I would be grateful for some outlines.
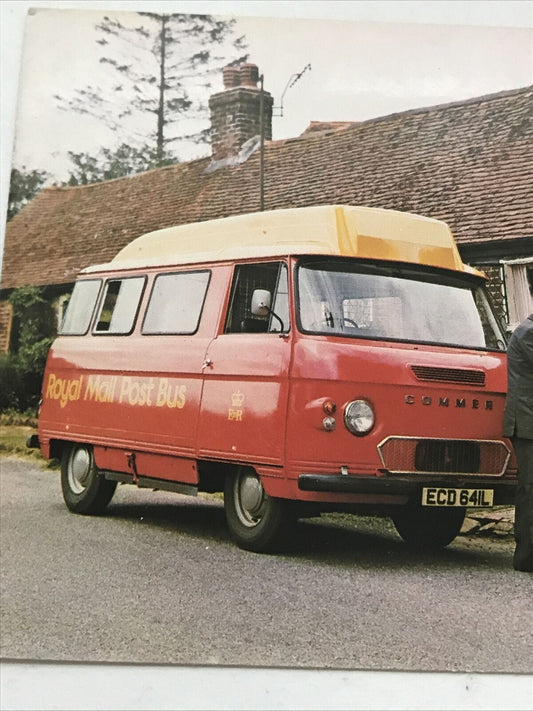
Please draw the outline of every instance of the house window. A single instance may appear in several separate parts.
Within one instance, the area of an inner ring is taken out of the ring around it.
[[[533,258],[527,258],[503,262],[504,266],[505,281],[510,329],[512,330],[528,316],[533,310],[533,298],[531,290],[531,286],[533,282]]]
[[[210,271],[195,271],[160,275],[156,277],[142,329],[142,334],[192,334],[197,330],[210,278]]]
[[[235,268],[229,308],[225,328],[225,333],[285,332],[289,331],[289,312],[287,267],[285,263],[276,262],[272,263],[263,263],[239,265]],[[268,315],[261,317],[252,314],[251,309],[253,292],[257,289],[261,289],[269,291],[272,297],[271,310]]]
[[[101,285],[101,279],[80,281],[76,283],[71,296],[61,325],[59,331],[60,335],[84,335],[88,330],[93,315]]]
[[[130,333],[133,329],[145,280],[144,276],[117,280],[111,280],[107,282],[103,299],[94,332],[98,334],[114,334],[125,335]]]

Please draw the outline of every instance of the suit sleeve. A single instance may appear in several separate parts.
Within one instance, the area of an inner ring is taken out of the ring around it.
[[[528,328],[524,333],[523,337],[519,343],[521,354],[525,361],[527,365],[533,373],[533,324],[532,327]]]

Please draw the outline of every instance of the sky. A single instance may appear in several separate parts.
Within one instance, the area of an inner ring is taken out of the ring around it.
[[[240,17],[239,29],[248,37],[250,58],[265,76],[265,89],[272,93],[277,106],[289,78],[310,63],[312,67],[285,95],[283,117],[273,118],[273,139],[299,135],[312,120],[361,120],[419,107],[434,105],[533,84],[533,3],[525,0],[403,2],[399,0],[365,2],[330,0],[205,1],[91,2],[0,1],[2,119],[1,124],[1,223],[0,248],[2,252],[10,164],[53,171],[61,179],[67,150],[94,151],[114,138],[97,126],[85,124],[78,116],[59,115],[52,94],[68,89],[90,76],[96,53],[91,31],[94,14],[107,11],[156,10],[163,12],[202,12]],[[422,683],[434,685],[437,708],[445,708],[447,700],[459,707],[505,707],[505,694],[510,692],[513,676],[484,675],[476,681],[473,675],[459,675],[425,675]],[[301,690],[293,689],[293,702],[308,708],[320,702],[316,688],[328,689],[330,708],[349,696],[353,708],[373,708],[376,673],[343,673],[343,697],[337,696],[337,677],[324,671],[315,687],[311,681],[307,701]],[[395,708],[417,708],[416,675],[403,675],[404,682],[396,687]],[[283,687],[256,685],[255,692],[265,708],[286,707]],[[120,707],[140,708],[119,680],[115,686],[106,678],[108,708],[115,698]],[[226,682],[206,673],[206,682],[223,689]],[[32,679],[36,687],[46,682],[46,669]],[[99,705],[98,687],[92,698],[88,688],[86,702]],[[25,14],[31,6],[39,10],[25,23]],[[22,669],[18,682],[21,689],[27,679]],[[513,703],[520,704],[520,697],[513,691]],[[482,688],[485,695],[471,697]]]
[[[411,15],[409,23],[255,17],[238,15],[235,31],[247,38],[250,58],[264,75],[265,89],[274,96],[274,106],[280,107],[281,97],[291,77],[310,64],[311,68],[284,95],[282,118],[280,108],[274,111],[273,139],[299,135],[311,121],[357,121],[424,106],[440,104],[533,84],[532,34],[530,29],[459,25],[415,24]],[[97,153],[101,146],[112,148],[121,143],[121,136],[90,117],[59,110],[54,94],[72,96],[76,88],[94,82],[102,86],[111,72],[98,61],[102,53],[94,27],[106,11],[91,9],[46,9],[38,6],[27,16],[15,124],[13,163],[16,167],[45,169],[52,174],[51,181],[66,180],[70,166],[66,151]],[[189,160],[207,154],[209,147],[177,146],[180,160]],[[124,9],[117,13],[123,23],[138,23],[138,17]],[[213,10],[219,14],[223,3],[211,3]],[[223,89],[220,75],[215,90]]]

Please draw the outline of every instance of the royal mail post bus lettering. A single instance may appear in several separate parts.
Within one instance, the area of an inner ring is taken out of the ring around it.
[[[59,333],[50,351],[44,376],[38,430],[31,441],[46,457],[60,458],[63,497],[70,510],[84,514],[99,513],[109,503],[118,482],[191,494],[222,491],[229,532],[240,547],[258,551],[274,550],[289,538],[293,519],[339,508],[390,516],[401,536],[410,544],[437,547],[448,545],[460,531],[466,508],[513,502],[517,473],[509,441],[500,436],[506,386],[505,341],[484,290],[485,276],[462,262],[449,228],[440,221],[401,212],[337,205],[255,213],[170,228],[143,235],[124,247],[110,263],[83,269],[76,283]]]

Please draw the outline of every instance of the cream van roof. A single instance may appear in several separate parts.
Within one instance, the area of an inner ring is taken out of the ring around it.
[[[84,273],[102,270],[199,263],[233,259],[275,257],[292,254],[328,255],[407,262],[476,273],[478,272],[463,264],[450,230],[444,222],[408,213],[382,209],[341,205],[330,205],[259,212],[167,228],[142,235],[123,248],[108,265],[99,265],[87,268]]]

